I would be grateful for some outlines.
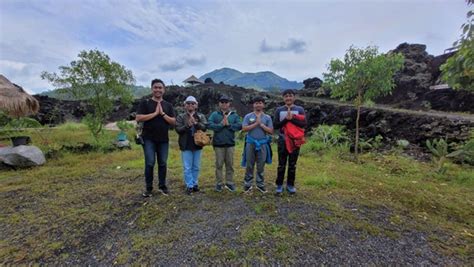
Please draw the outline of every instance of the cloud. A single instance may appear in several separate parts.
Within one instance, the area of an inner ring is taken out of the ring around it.
[[[185,79],[191,74],[199,76],[214,69],[232,67],[244,72],[271,71],[291,80],[303,80],[309,77],[319,76],[331,58],[340,58],[351,44],[361,47],[371,44],[378,45],[381,52],[392,49],[402,42],[425,43],[429,53],[436,55],[448,48],[459,36],[459,26],[464,23],[467,6],[463,1],[296,1],[225,1],[218,0],[208,1],[134,0],[123,1],[111,0],[83,0],[79,1],[61,0],[48,0],[36,1],[26,0],[0,1],[0,61],[0,71],[19,84],[36,92],[53,87],[39,78],[41,71],[58,72],[58,66],[70,64],[81,50],[99,49],[133,72],[137,79],[137,84],[148,86],[151,79],[160,78],[168,84]]]
[[[48,82],[43,81],[39,78],[41,71],[41,66],[37,64],[33,63],[21,62],[17,61],[5,60],[0,60],[0,68],[3,75],[12,82],[21,86],[26,91],[31,94],[38,93],[42,90],[35,90],[39,87],[43,89],[48,88]]]
[[[178,60],[167,63],[164,64],[160,66],[160,70],[167,72],[170,71],[176,71],[184,68],[188,66],[201,66],[205,64],[206,63],[206,59],[203,55],[199,57],[185,57]]]
[[[294,39],[290,37],[286,43],[282,43],[278,46],[272,45],[268,45],[266,41],[266,39],[262,40],[260,47],[260,52],[266,53],[271,52],[292,52],[298,54],[298,53],[302,53],[306,51],[306,41]]]

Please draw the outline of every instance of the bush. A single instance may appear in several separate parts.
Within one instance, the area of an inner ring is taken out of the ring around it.
[[[311,134],[307,139],[306,144],[302,146],[301,153],[304,154],[310,152],[315,152],[332,148],[337,147],[342,147],[347,146],[349,139],[346,131],[344,126],[340,125],[321,125],[314,129]]]

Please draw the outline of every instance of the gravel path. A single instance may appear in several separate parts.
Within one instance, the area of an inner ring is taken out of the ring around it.
[[[270,194],[262,195],[256,192],[249,195],[207,192],[188,196],[177,193],[168,197],[158,196],[148,200],[144,200],[138,197],[127,207],[129,214],[118,216],[125,219],[114,218],[103,228],[81,241],[89,248],[81,251],[70,250],[71,257],[66,263],[86,265],[97,265],[124,264],[137,262],[146,264],[173,265],[243,264],[260,265],[312,265],[316,264],[333,265],[345,264],[350,265],[456,265],[463,264],[458,259],[442,255],[434,250],[428,242],[430,234],[406,229],[401,225],[390,223],[391,211],[383,208],[377,209],[348,204],[343,205],[348,217],[337,215],[324,206],[309,202],[299,196],[291,197],[276,197]],[[140,213],[148,209],[165,214],[155,222],[151,221],[144,227],[137,223],[140,219]],[[146,245],[136,249],[136,236],[142,236]],[[118,262],[117,258],[124,253],[124,247],[130,257],[124,262]],[[57,261],[52,263],[64,263],[64,261]]]

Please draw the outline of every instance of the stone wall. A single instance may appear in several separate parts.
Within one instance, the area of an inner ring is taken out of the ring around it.
[[[367,137],[372,137],[379,134],[392,140],[399,139],[406,139],[412,143],[423,144],[428,139],[447,137],[449,141],[459,141],[469,139],[469,132],[474,125],[474,117],[470,115],[458,116],[445,113],[434,113],[384,109],[378,108],[363,108],[361,115],[361,135]],[[195,96],[199,102],[199,111],[207,115],[217,108],[219,98],[223,93],[233,98],[233,105],[241,117],[252,110],[251,100],[254,95],[262,95],[266,100],[266,111],[273,116],[273,112],[276,107],[283,104],[280,96],[269,93],[256,91],[233,86],[214,84],[212,85],[202,85],[192,88],[188,88],[173,86],[168,87],[164,98],[174,104],[176,112],[181,112],[183,108],[183,101],[189,95]],[[309,103],[298,100],[297,104],[304,106],[309,118],[309,129],[321,124],[342,124],[351,130],[355,129],[356,111],[354,107],[331,101],[319,100],[313,100]],[[36,117],[44,124],[55,124],[62,123],[66,120],[80,120],[90,108],[85,103],[74,101],[61,101],[50,98],[36,96],[40,101],[40,112]],[[115,106],[114,111],[109,118],[109,122],[125,119],[130,120],[134,118],[134,114],[140,100],[136,100],[131,107],[127,108],[119,105]]]

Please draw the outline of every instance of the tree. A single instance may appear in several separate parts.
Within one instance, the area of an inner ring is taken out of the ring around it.
[[[365,49],[359,49],[352,46],[347,50],[343,60],[337,59],[332,59],[328,66],[328,73],[323,74],[325,86],[331,90],[331,96],[343,100],[353,100],[357,110],[356,122],[355,151],[356,158],[358,159],[359,133],[359,126],[360,112],[362,104],[373,101],[377,97],[390,94],[394,86],[393,75],[403,66],[404,58],[401,54],[388,53],[387,55],[379,54],[377,48],[369,46]]]
[[[464,89],[468,91],[474,92],[474,27],[473,23],[474,13],[471,9],[467,14],[467,22],[461,26],[462,32],[460,39],[453,43],[453,48],[449,50],[453,50],[458,49],[454,56],[450,57],[440,68],[442,72],[442,80],[443,80],[454,89]],[[467,0],[468,7],[473,4],[474,0]]]
[[[96,50],[82,51],[78,54],[79,59],[71,62],[69,66],[59,66],[60,74],[44,72],[41,75],[42,79],[46,79],[56,87],[61,88],[58,91],[65,94],[70,94],[75,100],[83,99],[90,103],[94,109],[92,113],[86,115],[85,121],[89,129],[96,140],[103,130],[103,126],[108,115],[112,111],[114,102],[118,100],[122,103],[128,105],[132,102],[133,97],[129,86],[134,83],[134,78],[132,72],[118,63],[114,62],[103,52]]]

